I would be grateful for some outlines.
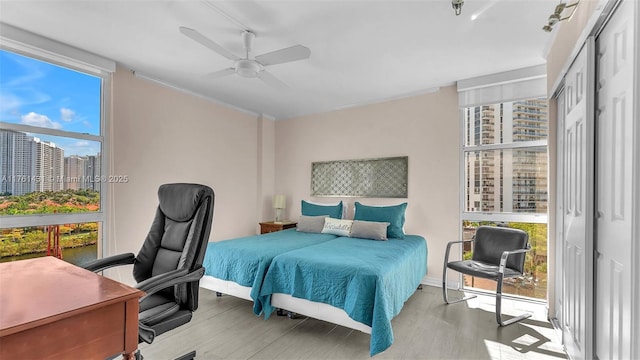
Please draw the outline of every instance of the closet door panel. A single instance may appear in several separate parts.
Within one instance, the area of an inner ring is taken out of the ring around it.
[[[601,359],[630,359],[631,355],[633,270],[632,266],[633,192],[633,127],[634,79],[634,2],[628,0],[621,3],[597,39],[596,126],[596,234],[595,242],[596,258],[596,319],[595,333],[596,355]]]
[[[564,118],[563,145],[564,182],[563,187],[563,266],[562,270],[564,294],[562,316],[563,340],[571,359],[584,359],[591,358],[592,330],[592,319],[589,315],[593,310],[593,264],[591,255],[593,251],[593,173],[593,118],[589,110],[592,99],[593,89],[589,87],[592,68],[589,55],[594,47],[591,39],[580,52],[565,77],[565,105],[566,113]]]

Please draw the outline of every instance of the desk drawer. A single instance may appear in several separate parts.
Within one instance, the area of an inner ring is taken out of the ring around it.
[[[125,330],[125,303],[121,302],[94,309],[87,309],[83,312],[67,317],[63,314],[39,322],[43,324],[34,324],[31,328],[0,338],[0,359],[103,359],[124,352]]]

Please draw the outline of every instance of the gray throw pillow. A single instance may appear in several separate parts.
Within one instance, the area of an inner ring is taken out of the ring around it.
[[[387,227],[391,224],[388,222],[380,222],[366,221],[354,220],[351,229],[351,237],[363,238],[367,239],[380,240],[387,240]]]
[[[319,216],[309,216],[301,215],[298,222],[297,227],[297,231],[304,232],[317,233],[321,233],[324,226],[325,220],[328,216],[327,215]]]

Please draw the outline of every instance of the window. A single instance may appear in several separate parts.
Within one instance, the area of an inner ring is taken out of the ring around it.
[[[462,221],[460,230],[462,238],[469,239],[473,236],[476,227],[482,225],[497,225],[523,229],[529,233],[529,240],[532,250],[526,256],[524,278],[505,281],[504,293],[542,300],[546,299],[547,275],[547,254],[548,160],[547,138],[548,130],[546,91],[546,65],[530,67],[458,81],[458,98],[462,125],[460,162],[461,184],[460,208]],[[495,291],[495,283],[488,283],[481,279],[461,276],[462,287]],[[470,257],[472,249],[466,246],[460,255],[466,258]]]
[[[462,156],[464,164],[463,184],[473,183],[474,187],[464,186],[464,200],[462,218],[462,228],[463,238],[470,239],[478,225],[497,225],[522,229],[528,232],[532,250],[526,257],[524,278],[505,280],[504,293],[546,300],[547,268],[547,175],[547,134],[548,130],[547,113],[547,102],[544,97],[465,108],[462,112],[465,132]],[[464,286],[489,290],[495,290],[495,282],[463,276]],[[470,258],[472,249],[468,247],[464,249],[463,257]]]
[[[100,243],[105,231],[105,216],[107,184],[105,155],[108,144],[105,132],[106,106],[110,75],[115,67],[109,62],[78,50],[68,51],[69,47],[38,38],[39,45],[56,49],[59,53],[31,46],[22,41],[38,37],[2,24],[4,34],[15,35],[15,38],[2,38],[3,46],[0,51],[0,172],[0,261],[9,261],[37,256],[54,255],[73,263],[79,264],[99,256]],[[82,59],[72,59],[68,54],[79,55]],[[108,66],[93,66],[91,61]]]

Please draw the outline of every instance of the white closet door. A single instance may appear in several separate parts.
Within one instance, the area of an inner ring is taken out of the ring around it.
[[[594,140],[592,108],[593,100],[593,87],[589,85],[593,74],[592,61],[589,56],[593,48],[593,39],[589,38],[565,76],[565,104],[563,161],[565,170],[563,192],[564,198],[563,215],[563,286],[564,302],[562,318],[563,340],[571,359],[592,359],[593,320],[591,315],[593,310],[593,177],[594,160],[593,151]]]
[[[596,250],[596,323],[595,334],[596,354],[599,359],[632,359],[632,298],[633,280],[632,251],[633,207],[633,145],[634,129],[633,118],[634,92],[634,43],[634,9],[635,1],[627,0],[621,3],[596,41],[597,54],[596,111],[596,232],[595,246]]]

